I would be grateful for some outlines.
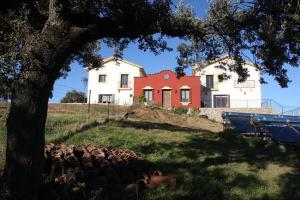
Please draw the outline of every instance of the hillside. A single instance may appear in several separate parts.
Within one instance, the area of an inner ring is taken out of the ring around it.
[[[219,132],[223,130],[222,124],[213,122],[204,118],[202,118],[186,115],[182,115],[176,114],[170,111],[162,109],[156,107],[154,108],[143,106],[134,106],[129,109],[126,119],[131,121],[135,121],[154,122],[159,124],[157,125],[163,124],[167,124],[184,127],[209,131],[212,132]]]
[[[68,145],[75,145],[94,144],[98,146],[128,148],[134,151],[149,164],[167,174],[176,178],[177,184],[175,188],[162,187],[158,189],[141,191],[138,199],[147,200],[187,200],[202,199],[217,200],[221,199],[228,200],[235,199],[248,200],[252,199],[261,200],[270,199],[293,200],[300,199],[300,194],[298,190],[300,186],[299,159],[299,153],[292,148],[286,153],[280,152],[275,144],[263,141],[259,138],[246,138],[234,132],[220,132],[223,126],[204,119],[175,114],[169,111],[147,107],[131,107],[127,113],[125,118],[121,118],[125,112],[111,115],[111,120],[104,122],[107,107],[96,107],[90,116],[86,119],[86,106],[83,110],[72,106],[63,111],[59,109],[54,112],[55,108],[49,109],[46,132],[46,142],[62,142]],[[134,194],[126,195],[120,191],[116,192],[113,187],[100,195],[101,199],[117,200],[122,199],[135,199]],[[4,134],[4,120],[1,120],[0,128],[2,137]],[[0,143],[0,150],[4,148],[3,139]],[[2,159],[0,163],[2,167],[4,156],[2,151]]]

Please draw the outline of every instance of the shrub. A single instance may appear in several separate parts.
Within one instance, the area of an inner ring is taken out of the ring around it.
[[[142,103],[146,102],[146,98],[142,95],[142,96],[137,97],[137,101],[138,103]]]
[[[175,114],[179,114],[179,115],[183,114],[187,114],[188,110],[188,108],[184,107],[179,107],[181,108],[176,108],[172,110]]]
[[[153,110],[157,110],[161,109],[161,106],[157,105],[153,103],[149,103],[151,104],[148,104],[149,108]]]
[[[70,91],[68,91],[63,99],[61,99],[61,103],[85,103],[86,100],[85,93],[74,90]]]

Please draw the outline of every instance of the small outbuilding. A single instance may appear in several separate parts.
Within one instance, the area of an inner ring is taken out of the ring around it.
[[[176,108],[180,107],[195,108],[199,108],[201,100],[201,92],[200,76],[187,76],[177,77],[177,74],[170,70],[164,70],[155,74],[149,74],[143,77],[134,77],[134,97],[137,98],[141,96],[145,97],[147,103],[151,103],[162,106],[166,108]]]

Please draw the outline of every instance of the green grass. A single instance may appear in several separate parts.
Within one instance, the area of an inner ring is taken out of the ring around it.
[[[91,127],[97,125],[96,121],[103,121],[107,116],[107,105],[91,105],[90,113],[87,112],[87,105],[78,104],[51,104],[49,107],[47,119],[45,132],[46,138],[46,143],[53,142],[57,142],[65,138],[67,138],[71,135],[79,131],[81,131]],[[5,156],[6,140],[6,128],[5,124],[8,111],[6,108],[7,104],[0,104],[0,170],[4,167]],[[110,105],[110,117],[115,118],[120,116],[125,113],[127,109],[126,107]]]
[[[79,114],[51,113],[47,121],[46,138],[47,142],[60,141],[75,145],[92,143],[100,145],[130,148],[138,152],[141,157],[166,174],[176,177],[177,181],[176,187],[172,189],[164,187],[154,190],[146,191],[141,194],[140,199],[149,200],[167,199],[165,200],[184,200],[189,199],[193,200],[204,199],[212,200],[229,199],[255,200],[280,199],[300,199],[300,174],[297,150],[289,149],[286,154],[279,151],[277,145],[263,141],[257,138],[243,137],[233,132],[215,133],[207,131],[191,129],[173,125],[152,123],[119,121],[115,120],[108,123],[95,123],[93,118],[88,121]],[[105,198],[107,199],[123,199],[119,193]],[[3,149],[3,138],[0,140],[0,156]],[[5,130],[0,122],[1,138]]]
[[[298,160],[294,152],[284,153],[279,152],[276,145],[267,145],[259,139],[251,138],[244,138],[233,132],[218,133],[204,132],[198,132],[193,129],[181,129],[176,126],[164,128],[146,129],[141,128],[138,124],[130,124],[126,126],[126,122],[122,122],[115,121],[107,124],[97,126],[85,131],[80,132],[65,140],[66,144],[81,144],[94,143],[99,145],[123,147],[129,148],[139,152],[142,157],[167,174],[177,177],[177,185],[175,189],[163,188],[146,192],[142,195],[142,199],[152,200],[161,199],[232,199],[300,199],[300,193],[297,188],[300,186],[300,177],[298,164]],[[118,196],[110,199],[117,199],[121,197]]]

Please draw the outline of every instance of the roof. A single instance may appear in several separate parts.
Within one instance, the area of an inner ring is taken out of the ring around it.
[[[192,70],[193,74],[196,73],[194,72],[200,68],[203,69],[213,64],[220,62],[224,60],[228,60],[230,59],[234,60],[228,55],[224,55],[226,56],[223,56],[214,60],[205,62],[205,63],[199,65],[199,64],[193,67]],[[249,61],[245,61],[246,64],[251,66],[254,67],[255,67],[255,64]]]
[[[144,75],[146,74],[144,68],[141,66],[131,62],[124,59],[119,59],[117,60],[122,62],[138,68],[139,68]],[[112,57],[109,57],[105,59],[102,61],[102,65],[103,65],[112,61],[116,61],[116,58],[114,56],[110,56]]]

